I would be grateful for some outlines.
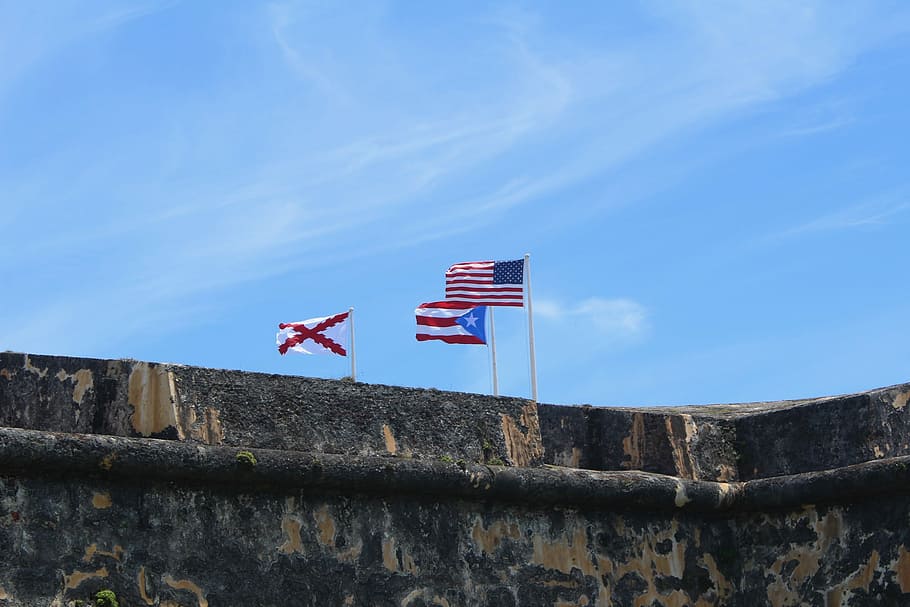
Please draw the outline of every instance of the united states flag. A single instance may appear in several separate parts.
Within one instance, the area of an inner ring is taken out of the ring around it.
[[[524,259],[506,261],[481,261],[457,263],[451,266],[446,272],[446,301],[471,302],[476,305],[523,307],[524,283],[523,279],[524,267]]]

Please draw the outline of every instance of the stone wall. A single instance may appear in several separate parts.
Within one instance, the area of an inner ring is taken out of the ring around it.
[[[676,607],[690,605],[898,605],[910,597],[910,499],[899,491],[910,486],[909,457],[865,464],[852,471],[807,474],[735,484],[693,481],[640,472],[580,472],[385,458],[254,450],[256,465],[239,462],[233,448],[115,437],[82,437],[7,428],[0,437],[0,605],[73,605],[111,588],[125,605],[267,605],[510,606],[624,605]],[[815,494],[818,504],[800,505]]]
[[[850,396],[777,403],[648,409],[540,406],[521,400],[125,361],[101,360],[0,354],[0,607],[90,604],[97,590],[112,589],[125,606],[345,605],[413,607],[498,606],[827,606],[910,604],[910,456],[907,445],[907,385]]]
[[[371,454],[419,458],[449,457],[454,460],[503,462],[513,465],[536,465],[542,461],[542,447],[535,403],[526,400],[319,379],[222,370],[124,360],[108,360],[1,353],[0,358],[0,426],[53,431],[172,439],[197,443],[364,455]]]
[[[829,469],[879,459],[910,454],[910,383],[858,394],[793,401],[678,407],[626,408],[579,406],[540,405],[539,413],[547,464],[601,470],[644,470],[693,479],[726,481],[751,479]]]

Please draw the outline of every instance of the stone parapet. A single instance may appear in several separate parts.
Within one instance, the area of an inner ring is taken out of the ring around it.
[[[885,458],[910,455],[910,383],[856,394],[790,401],[697,406],[637,408],[541,405],[538,410],[547,463],[596,470],[643,470],[692,479],[727,481],[756,479],[836,468]]]
[[[524,466],[542,463],[542,446],[535,403],[527,400],[309,378],[223,370],[125,360],[107,360],[5,353],[0,354],[0,426],[75,433],[158,438],[201,444],[360,455],[390,455],[405,458],[446,458]]]

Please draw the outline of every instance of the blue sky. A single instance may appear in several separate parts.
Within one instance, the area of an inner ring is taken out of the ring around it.
[[[910,380],[910,285],[906,277],[910,204],[910,6],[902,2],[406,3],[327,4],[226,2],[0,2],[0,350],[142,360],[337,378],[349,372],[341,357],[278,356],[273,340],[278,324],[356,308],[358,380],[488,393],[491,383],[487,348],[415,342],[413,310],[419,303],[443,298],[443,271],[453,262],[530,256],[541,402],[640,405],[769,400],[851,392]],[[496,315],[501,392],[529,395],[526,323],[522,310],[502,309]]]

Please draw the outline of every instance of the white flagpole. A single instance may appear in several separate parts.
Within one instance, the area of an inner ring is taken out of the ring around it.
[[[356,382],[356,357],[355,352],[354,329],[354,307],[349,307],[349,331],[350,347],[351,369],[351,379]]]
[[[492,360],[493,395],[498,397],[498,387],[497,366],[496,357],[495,334],[493,306],[486,306],[489,312],[490,324],[490,345]]]
[[[526,283],[529,346],[530,358],[530,367],[531,389],[532,400],[537,402],[538,398],[537,389],[536,363],[533,324],[533,315],[531,291],[530,264],[530,255],[525,253],[524,260],[524,276]]]

